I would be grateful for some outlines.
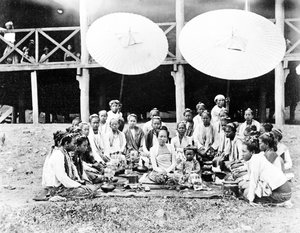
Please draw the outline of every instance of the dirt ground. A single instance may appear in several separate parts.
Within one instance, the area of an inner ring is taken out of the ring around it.
[[[205,200],[165,198],[98,198],[90,200],[78,200],[59,203],[41,202],[35,202],[31,199],[41,190],[41,178],[43,162],[52,144],[52,135],[54,131],[65,128],[70,125],[62,124],[47,124],[36,127],[29,125],[0,125],[0,138],[3,132],[6,137],[4,146],[0,147],[0,232],[142,232],[175,232],[179,231],[188,232],[278,232],[300,232],[300,184],[299,180],[300,170],[300,126],[292,126],[288,125],[283,128],[284,136],[283,141],[289,146],[293,161],[293,171],[295,175],[292,183],[293,187],[292,208],[276,207],[251,207],[244,201],[231,198]],[[169,128],[175,126],[170,123]]]

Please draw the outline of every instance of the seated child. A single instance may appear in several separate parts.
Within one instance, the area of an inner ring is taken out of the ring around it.
[[[188,146],[184,148],[184,154],[186,158],[186,162],[185,160],[181,165],[181,169],[178,171],[181,171],[183,175],[180,182],[183,184],[184,183],[188,183],[191,185],[192,185],[190,177],[192,173],[200,175],[198,174],[201,174],[201,170],[199,162],[196,160],[195,155],[197,151],[197,149],[196,147]]]
[[[277,142],[277,152],[276,150],[277,155],[283,159],[283,166],[284,170],[288,170],[288,169],[292,168],[292,162],[289,150],[287,146],[283,143],[281,142],[282,136],[282,132],[280,129],[274,128],[273,127],[272,132],[273,132],[275,137],[275,141]]]

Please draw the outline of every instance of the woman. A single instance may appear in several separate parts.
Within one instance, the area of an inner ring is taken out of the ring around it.
[[[202,118],[201,116],[204,110],[205,112],[206,108],[206,107],[204,103],[200,102],[196,105],[196,107],[197,115],[193,118],[194,126],[194,131],[197,127],[197,126],[201,125],[203,122],[202,123]]]
[[[144,138],[144,134],[143,130],[139,127],[137,125],[137,115],[135,114],[129,114],[127,118],[129,128],[125,130],[124,135],[125,133],[126,142],[126,146],[125,150],[126,156],[127,161],[133,162],[133,167],[137,166],[141,158],[149,167],[149,159],[145,157],[143,150]]]
[[[269,162],[273,164],[280,169],[283,170],[283,161],[281,157],[276,153],[277,149],[277,142],[276,142],[274,134],[272,132],[268,132],[263,134],[259,137],[259,146],[261,153],[262,151],[264,155]]]
[[[238,132],[239,135],[244,135],[244,131],[247,127],[256,126],[256,129],[259,133],[261,126],[259,122],[253,119],[254,115],[253,117],[253,112],[249,107],[246,111],[245,109],[244,119],[245,117],[245,122],[240,125]]]
[[[158,132],[158,145],[153,146],[150,150],[150,157],[153,169],[153,170],[149,175],[149,179],[159,184],[164,184],[168,180],[174,180],[174,174],[170,174],[174,171],[176,164],[176,157],[174,148],[169,144],[167,144],[169,134],[167,129],[166,127],[162,127]]]
[[[83,183],[79,177],[77,170],[71,159],[69,152],[75,150],[75,139],[72,134],[67,134],[62,137],[61,142],[61,146],[58,146],[57,149],[54,149],[49,157],[45,162],[43,169],[43,176],[42,185],[49,191],[48,195],[52,196],[57,195],[69,197],[80,196],[85,196],[90,194],[90,189],[83,185]]]
[[[115,118],[114,118],[110,120],[110,128],[111,128],[110,132],[106,134],[105,139],[105,153],[112,163],[118,167],[117,171],[118,170],[122,170],[125,169],[126,162],[125,153],[126,139],[124,133],[119,130],[119,120]]]
[[[281,170],[272,164],[267,160],[265,156],[258,154],[259,150],[259,146],[258,141],[255,137],[252,137],[243,143],[242,148],[243,160],[248,161],[249,183],[244,184],[245,192],[244,190],[244,195],[252,206],[254,202],[259,202],[280,203],[289,201],[291,197],[291,190],[290,183],[288,182],[286,177]]]
[[[196,146],[197,146],[199,152],[205,161],[209,160],[213,160],[212,159],[213,154],[210,153],[213,151],[212,145],[214,141],[214,132],[213,127],[211,124],[211,116],[209,112],[205,110],[202,114],[202,125],[199,125],[197,129],[194,132],[193,138]]]
[[[159,130],[162,126],[162,122],[160,117],[158,116],[154,116],[151,121],[152,121],[152,129],[146,134],[145,135],[144,151],[146,154],[150,154],[150,148],[153,146],[158,144],[157,135],[157,134]]]
[[[280,129],[274,128],[273,127],[272,132],[274,133],[276,144],[277,142],[277,150],[276,152],[278,156],[282,158],[284,165],[283,163],[284,170],[287,170],[292,168],[292,162],[289,150],[287,146],[283,143],[281,142],[282,136],[282,132]]]

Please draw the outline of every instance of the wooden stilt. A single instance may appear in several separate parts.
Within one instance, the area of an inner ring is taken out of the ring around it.
[[[175,64],[174,68],[175,68],[173,72],[171,72],[172,77],[173,76],[175,84],[176,109],[176,121],[178,122],[183,119],[183,115],[185,107],[185,82],[184,69],[183,65],[178,65],[177,68]],[[179,44],[178,44],[180,32],[184,25],[184,0],[176,0],[176,59],[178,60],[182,60],[182,56],[180,51],[179,48]]]
[[[80,75],[77,74],[77,80],[79,81],[80,93],[80,113],[82,121],[88,122],[90,113],[89,110],[89,91],[90,77],[89,70],[85,68],[83,68]],[[81,63],[85,65],[88,64],[89,56],[86,45],[85,40],[86,42],[86,35],[88,28],[88,18],[87,5],[87,1],[85,0],[80,0],[79,5],[80,3],[80,20],[81,48]]]
[[[284,89],[285,79],[284,70],[282,62],[275,68],[275,94],[274,99],[275,97],[275,124],[279,126],[283,125],[285,121],[284,118],[284,109],[285,105],[284,98]],[[275,14],[276,26],[280,29],[283,34],[284,32],[284,0],[276,0],[275,3]]]
[[[31,73],[31,82],[32,100],[32,111],[33,123],[34,125],[38,125],[39,121],[39,117],[38,102],[38,92],[37,77],[37,73],[38,72],[34,71],[32,72]]]

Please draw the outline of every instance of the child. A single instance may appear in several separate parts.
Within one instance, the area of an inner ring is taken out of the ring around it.
[[[192,110],[188,108],[186,108],[183,114],[185,122],[186,122],[186,131],[185,135],[189,137],[191,137],[193,135],[194,127],[193,117]]]
[[[100,135],[104,135],[107,134],[110,129],[107,119],[108,117],[107,111],[106,110],[102,110],[98,112],[99,116],[99,126],[98,130],[100,134]]]
[[[277,152],[276,150],[277,155],[283,159],[283,163],[284,170],[288,170],[288,169],[292,168],[292,162],[289,150],[287,146],[281,142],[282,136],[282,132],[280,129],[274,128],[273,127],[272,132],[273,132],[275,137],[275,141],[277,142]]]
[[[259,138],[259,146],[261,153],[262,151],[264,155],[269,162],[273,164],[280,169],[283,170],[283,161],[281,157],[276,153],[277,149],[277,143],[276,143],[274,134],[271,132],[270,132],[262,134]]]
[[[118,100],[111,100],[109,103],[110,109],[111,110],[107,112],[107,122],[110,124],[111,119],[116,118],[114,119],[120,120],[118,119],[123,119],[122,117],[122,113],[118,110],[120,110],[120,101]]]
[[[200,125],[202,124],[202,120],[201,116],[204,110],[206,110],[205,104],[201,102],[200,102],[196,105],[197,115],[193,118],[194,126],[194,130]]]
[[[154,116],[152,119],[152,129],[145,135],[145,139],[144,148],[143,148],[145,153],[149,154],[150,152],[150,148],[153,146],[158,144],[157,138],[157,134],[162,125],[161,118],[158,116]]]
[[[215,124],[219,119],[219,114],[223,107],[224,109],[225,105],[225,99],[224,95],[223,95],[220,94],[215,97],[214,101],[216,104],[211,111],[211,116],[212,124]]]
[[[249,179],[249,183],[245,183],[243,187],[244,189],[244,195],[249,201],[250,205],[254,205],[253,202],[256,201],[262,201],[266,202],[277,203],[288,202],[291,197],[291,189],[290,185],[282,171],[277,167],[272,164],[267,160],[265,156],[261,156],[261,154],[258,154],[259,150],[258,141],[255,137],[253,137],[244,142],[242,146],[243,159],[248,162]]]
[[[195,144],[197,147],[199,152],[202,156],[204,161],[211,160],[212,160],[212,156],[211,151],[213,151],[212,147],[211,147],[214,141],[214,134],[213,127],[210,122],[211,120],[211,116],[209,112],[205,110],[202,114],[202,118],[203,124],[198,127],[194,133],[193,137]]]
[[[183,174],[183,177],[181,178],[181,182],[186,183],[186,182],[190,183],[190,177],[192,173],[200,174],[201,172],[200,164],[199,163],[196,159],[195,156],[197,149],[196,147],[188,146],[184,148],[184,154],[187,160],[182,163],[182,168],[181,170]]]
[[[120,170],[125,169],[126,161],[125,154],[124,156],[125,152],[126,141],[125,134],[118,129],[119,127],[119,123],[118,119],[113,118],[110,122],[110,126],[111,130],[105,137],[105,146],[106,148],[105,153],[110,159],[113,162],[118,166],[118,170]]]
[[[260,123],[257,121],[253,119],[253,111],[249,108],[245,111],[244,118],[245,118],[245,122],[240,125],[238,133],[240,135],[244,135],[244,131],[246,127],[250,126],[255,125],[257,129],[257,131],[260,131]]]
[[[177,124],[177,135],[171,139],[171,144],[175,150],[176,154],[176,158],[177,166],[183,162],[184,162],[186,158],[185,159],[184,152],[184,148],[190,145],[192,145],[192,140],[191,138],[186,136],[185,134],[186,130],[186,123],[183,121],[182,121]]]
[[[149,165],[149,160],[145,155],[143,151],[144,138],[144,134],[143,130],[139,127],[137,125],[137,115],[135,114],[131,114],[127,116],[128,125],[129,123],[129,128],[125,130],[124,135],[125,133],[126,143],[126,157],[127,161],[133,162],[133,166],[136,167],[139,163],[141,158],[146,164],[146,166]]]

